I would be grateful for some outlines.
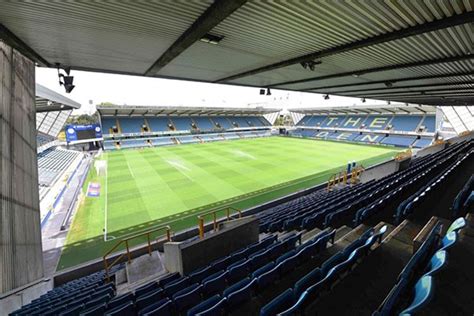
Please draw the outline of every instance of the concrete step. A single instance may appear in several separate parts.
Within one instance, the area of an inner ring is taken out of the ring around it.
[[[141,256],[133,259],[131,263],[127,263],[125,270],[126,270],[127,282],[127,287],[138,287],[142,284],[144,284],[151,280],[155,279],[160,276],[167,272],[164,267],[163,254],[157,251],[153,251],[151,255],[147,254]]]
[[[340,239],[352,231],[352,228],[345,225],[342,226],[336,229],[335,240],[336,241]]]
[[[304,231],[301,239],[302,243],[304,243],[311,239],[322,231],[322,230],[318,228],[315,228],[309,231]]]

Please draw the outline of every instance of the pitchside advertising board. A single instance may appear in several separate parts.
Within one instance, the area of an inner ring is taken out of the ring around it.
[[[75,142],[79,142],[83,140],[102,140],[102,132],[101,128],[99,124],[90,124],[88,125],[67,125],[65,131],[67,143]]]

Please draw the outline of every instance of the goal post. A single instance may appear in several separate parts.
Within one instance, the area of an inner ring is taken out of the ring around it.
[[[100,176],[106,176],[107,170],[107,161],[105,160],[96,160],[94,165],[96,170],[97,175]]]

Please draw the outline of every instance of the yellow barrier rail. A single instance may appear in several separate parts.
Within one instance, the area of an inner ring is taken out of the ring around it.
[[[104,254],[103,259],[106,273],[107,281],[110,282],[110,277],[109,272],[111,268],[122,260],[126,255],[128,263],[132,262],[131,261],[131,257],[129,243],[131,240],[139,238],[146,236],[148,247],[147,245],[149,255],[152,256],[152,245],[151,234],[164,230],[165,231],[166,239],[167,241],[171,241],[171,228],[167,225],[150,230],[121,240],[111,248],[108,252]],[[110,264],[106,258],[109,256],[122,245],[126,246],[125,247],[126,251],[115,258]]]
[[[241,210],[238,209],[233,207],[228,207],[224,209],[211,211],[197,216],[198,220],[199,231],[199,235],[200,239],[204,239],[204,220],[206,216],[211,215],[212,215],[213,221],[213,228],[214,232],[217,231],[218,226],[217,225],[217,213],[222,211],[226,211],[226,217],[228,222],[231,218],[230,214],[233,211],[239,214],[239,218],[243,217],[242,216]]]
[[[398,161],[405,160],[403,159],[410,158],[412,156],[412,152],[411,149],[406,149],[408,150],[399,153],[395,156],[395,160]]]

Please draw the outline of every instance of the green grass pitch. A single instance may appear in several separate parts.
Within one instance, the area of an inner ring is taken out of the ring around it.
[[[392,158],[397,152],[394,148],[295,138],[271,137],[196,144],[105,152],[99,159],[107,159],[107,176],[98,176],[92,167],[84,187],[84,193],[89,182],[99,182],[101,186],[101,197],[84,197],[71,226],[58,268],[62,269],[100,257],[121,238],[150,228],[167,224],[177,231],[197,225],[197,214],[229,205],[244,209],[326,181],[333,174],[343,169],[349,160],[354,160],[367,166]],[[104,242],[103,227],[107,227],[108,239],[117,239]]]

